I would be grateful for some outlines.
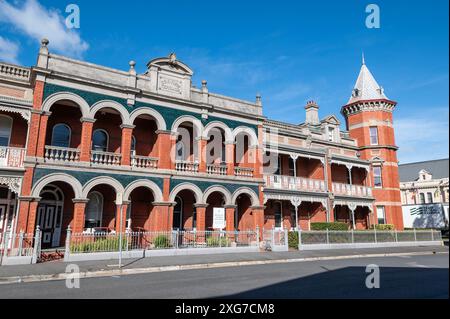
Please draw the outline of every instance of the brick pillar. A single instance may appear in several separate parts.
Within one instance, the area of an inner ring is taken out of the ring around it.
[[[203,138],[199,138],[198,141],[198,154],[199,168],[199,172],[206,173],[206,150],[207,140]]]
[[[26,233],[30,233],[28,234],[34,233],[35,229],[36,218],[37,214],[37,209],[39,204],[39,200],[37,199],[32,200],[29,205],[28,216],[28,221],[27,226]]]
[[[17,226],[15,230],[16,233],[20,233],[22,230],[23,232],[27,231],[28,223],[28,219],[29,209],[32,198],[30,197],[19,197],[18,205],[19,205]]]
[[[156,224],[154,227],[154,231],[167,231],[171,230],[169,210],[170,206],[170,203],[160,202],[154,202],[153,205],[154,209],[156,209],[157,216],[156,220]]]
[[[207,204],[195,204],[194,206],[196,210],[197,221],[197,225],[196,229],[199,231],[205,231],[206,229],[206,212]]]
[[[262,206],[253,206],[251,207],[252,211],[252,215],[254,216],[254,223],[255,227],[259,227],[261,231],[262,230],[264,226],[264,207]]]
[[[158,168],[165,169],[174,169],[174,161],[171,159],[175,159],[175,148],[176,140],[175,136],[172,136],[172,131],[165,131],[159,130],[155,133],[157,133],[157,139],[156,144],[158,148],[158,156],[159,160],[158,164]]]
[[[90,162],[91,158],[92,138],[93,124],[94,126],[95,119],[83,118],[81,119],[82,125],[81,139],[80,148],[80,161],[83,162]]]
[[[85,221],[85,209],[88,202],[88,200],[86,199],[73,199],[74,207],[73,211],[74,216],[73,221],[71,225],[72,231],[75,233],[80,233],[84,231]]]
[[[122,130],[121,147],[121,156],[122,154],[121,165],[124,166],[130,166],[131,164],[131,147],[132,137],[134,125],[121,125]]]
[[[259,147],[257,146],[253,146],[248,149],[251,151],[251,156],[249,157],[249,161],[250,160],[254,170],[253,175],[254,178],[262,178],[261,169],[261,163],[260,159],[262,155],[260,153],[261,151]]]
[[[116,213],[115,228],[116,232],[125,232],[126,228],[126,217],[128,206],[129,203],[127,201],[123,201],[123,205],[116,205]]]
[[[27,156],[34,157],[36,156],[36,152],[39,135],[39,129],[41,120],[40,119],[41,117],[40,112],[31,110],[31,117],[29,127],[28,137],[27,150]]]
[[[226,231],[235,231],[235,215],[236,207],[235,205],[231,205],[229,206],[225,206],[226,220]]]
[[[37,140],[36,157],[42,157],[44,156],[45,148],[46,137],[47,131],[47,127],[48,119],[51,113],[47,112],[41,114]]]
[[[226,155],[227,171],[227,175],[234,176],[234,172],[235,152],[235,146],[234,142],[227,142],[225,148],[226,146]]]

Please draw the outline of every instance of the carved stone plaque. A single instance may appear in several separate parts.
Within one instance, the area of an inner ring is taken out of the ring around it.
[[[182,95],[182,90],[183,84],[181,80],[176,79],[163,76],[162,75],[159,79],[159,85],[158,90],[174,94],[181,95]]]

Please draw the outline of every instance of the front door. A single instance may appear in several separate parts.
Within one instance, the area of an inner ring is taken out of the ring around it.
[[[62,205],[47,204],[43,204],[39,206],[38,213],[38,217],[37,224],[41,228],[42,241],[42,249],[51,248],[59,246],[60,237],[61,233],[62,213]]]

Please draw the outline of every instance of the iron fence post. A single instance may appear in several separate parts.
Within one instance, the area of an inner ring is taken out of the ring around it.
[[[398,234],[396,229],[394,229],[395,238],[395,242],[398,243]]]
[[[36,228],[33,251],[32,259],[31,263],[33,264],[37,263],[38,259],[38,256],[40,256],[40,251],[41,237],[41,233],[39,225]]]
[[[417,242],[417,238],[416,229],[415,228],[413,229],[414,233],[414,241]]]
[[[326,236],[327,244],[329,245],[330,244],[329,239],[329,230],[327,227],[326,232]]]
[[[259,226],[256,226],[256,239],[257,247],[260,247],[260,240],[259,236],[260,238],[259,233]],[[237,243],[237,238],[236,241]]]
[[[289,249],[288,242],[288,230],[286,229],[284,230],[285,242],[285,246],[288,250]]]
[[[68,226],[65,244],[65,248],[64,261],[69,261],[70,255],[70,249],[71,235],[72,231],[71,230],[70,225]]]
[[[433,242],[434,240],[434,231],[435,230],[431,229],[431,238]]]
[[[351,232],[351,236],[352,244],[354,244],[354,231],[352,228]]]
[[[377,233],[376,226],[374,226],[374,238],[376,244],[377,242]]]
[[[176,240],[175,249],[178,249],[179,247],[179,234],[180,232],[178,228],[176,231],[175,238]]]
[[[272,229],[272,248],[275,244],[275,230],[273,226]]]
[[[301,250],[301,242],[302,244],[301,239],[301,229],[297,229],[298,235],[298,250]]]
[[[19,236],[19,244],[17,256],[19,257],[22,256],[23,245],[24,237],[24,232],[22,231],[20,231]]]
[[[7,257],[8,248],[8,244],[9,240],[8,231],[6,231],[5,234],[4,238],[4,242],[3,247],[4,247],[3,251],[3,255],[2,262],[4,258]]]

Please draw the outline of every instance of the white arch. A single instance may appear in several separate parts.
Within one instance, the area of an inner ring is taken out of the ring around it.
[[[56,102],[64,100],[68,100],[73,102],[77,104],[80,108],[81,113],[83,118],[89,118],[90,116],[90,107],[88,103],[80,96],[76,94],[69,92],[59,92],[53,94],[46,98],[47,99],[43,102],[42,109],[43,111],[47,111],[47,113],[50,109]]]
[[[233,137],[233,141],[235,140],[237,136],[241,133],[245,133],[245,134],[249,135],[250,139],[250,145],[252,146],[256,146],[259,144],[257,135],[256,134],[254,130],[248,127],[242,126],[238,126],[240,127],[235,128],[232,133]]]
[[[197,136],[202,136],[203,132],[203,125],[200,120],[190,115],[184,115],[179,117],[173,122],[171,130],[172,132],[176,133],[178,128],[182,123],[187,122],[192,123],[195,128],[196,128],[197,132]]]
[[[215,185],[210,187],[204,192],[203,197],[203,202],[206,203],[209,196],[210,195],[214,192],[220,192],[225,198],[225,205],[232,205],[231,198],[231,194],[228,189],[227,189],[223,186],[219,185]]]
[[[228,142],[232,142],[233,140],[233,135],[231,130],[227,125],[220,121],[213,121],[209,123],[208,123],[204,130],[203,136],[206,137],[208,137],[208,135],[213,128],[221,128],[225,133],[225,141]]]
[[[248,187],[241,187],[234,192],[231,200],[233,205],[235,204],[237,199],[239,195],[243,194],[247,194],[250,198],[252,203],[252,206],[260,206],[260,203],[258,195],[252,189]]]
[[[133,190],[140,187],[144,187],[148,189],[153,193],[155,203],[156,202],[162,202],[163,200],[163,196],[161,191],[157,184],[152,181],[144,179],[140,179],[133,182],[128,185],[125,189],[123,199],[128,202],[129,198],[129,197]]]
[[[130,121],[130,116],[126,108],[121,104],[115,101],[109,100],[105,100],[97,102],[93,105],[90,111],[90,116],[91,118],[95,118],[96,113],[100,110],[104,108],[110,108],[119,112],[122,120],[122,124],[126,125],[130,125],[132,124]]]
[[[171,192],[169,197],[169,201],[171,202],[175,202],[175,198],[178,194],[180,192],[183,190],[189,190],[193,192],[196,200],[196,204],[203,204],[204,202],[202,201],[203,197],[203,194],[199,187],[191,183],[182,183],[174,187],[174,188]]]
[[[87,198],[82,195],[82,186],[80,182],[74,177],[70,175],[63,173],[54,173],[41,178],[34,186],[31,192],[32,197],[39,197],[41,192],[44,187],[51,183],[56,182],[64,182],[70,185],[73,189],[75,198],[80,199]]]
[[[133,124],[137,117],[144,114],[149,115],[153,118],[154,118],[157,124],[158,130],[166,130],[167,128],[166,123],[164,119],[160,113],[155,110],[151,108],[144,107],[140,107],[132,112],[130,115],[130,123]]]
[[[96,177],[92,179],[83,186],[82,195],[83,193],[83,198],[87,198],[87,196],[91,190],[93,188],[98,185],[104,184],[112,186],[115,189],[116,193],[124,193],[124,187],[115,179],[111,177],[103,176],[99,176],[101,177]]]

